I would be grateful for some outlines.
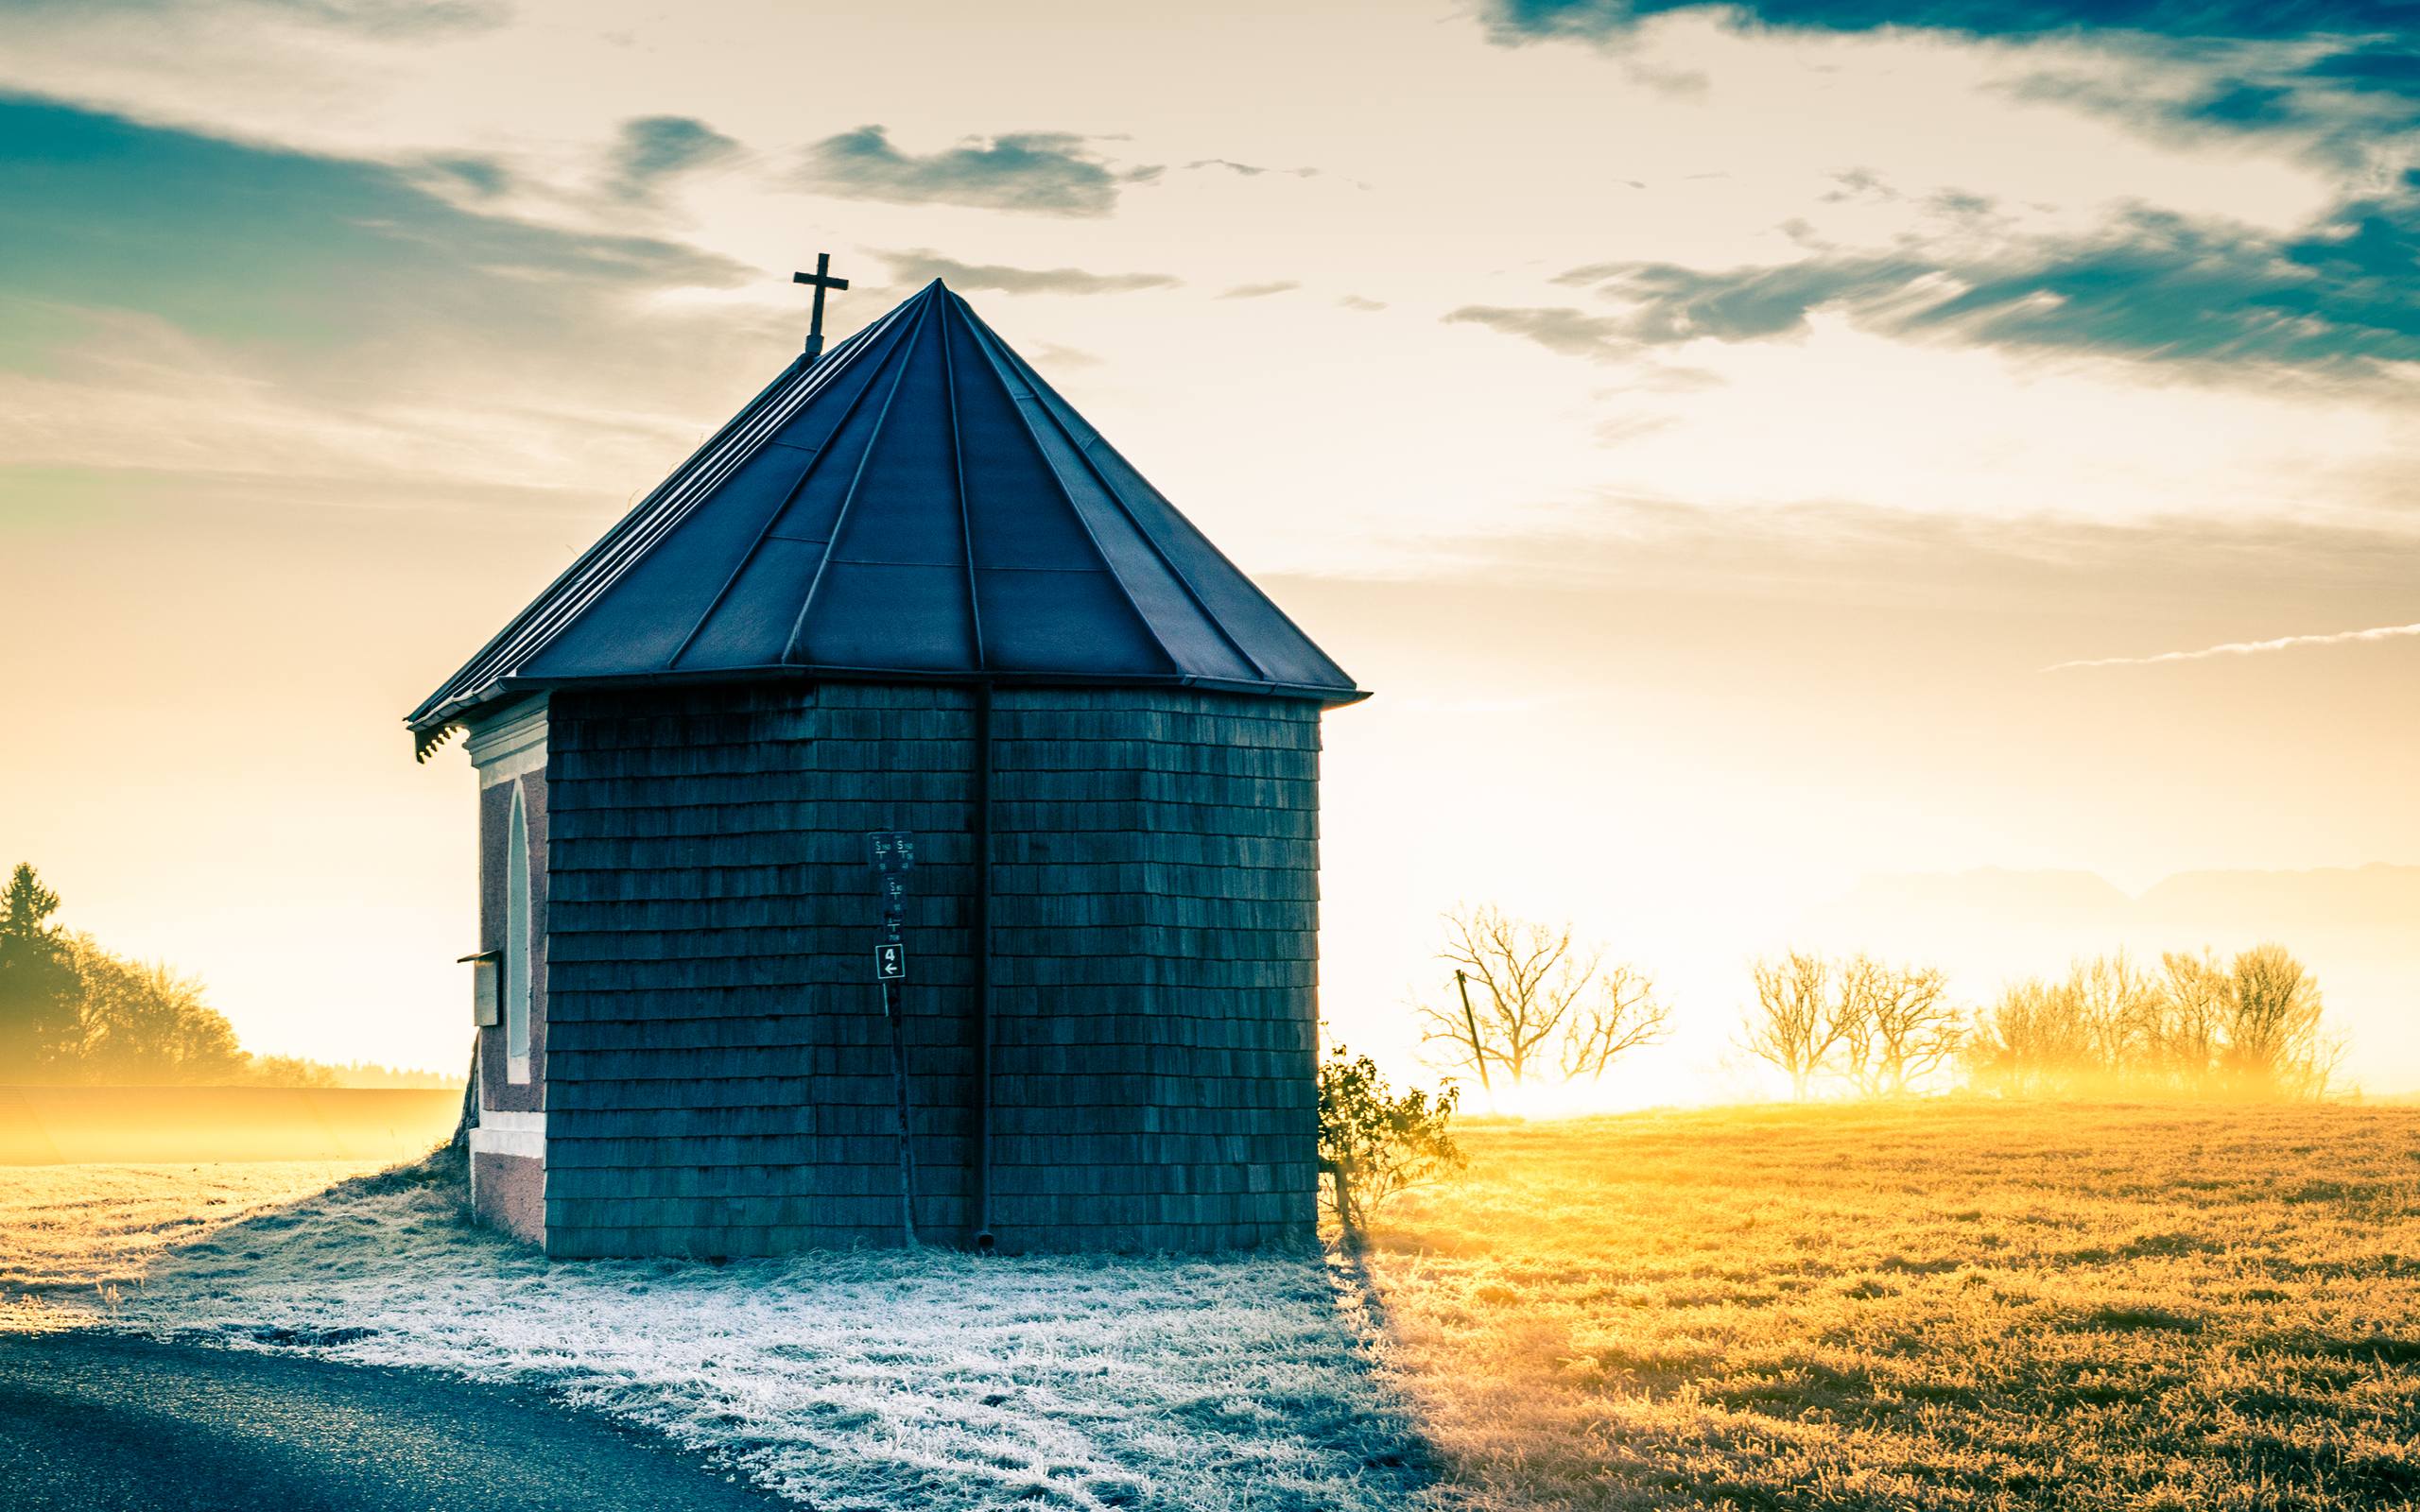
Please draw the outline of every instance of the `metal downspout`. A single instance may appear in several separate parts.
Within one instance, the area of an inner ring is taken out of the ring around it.
[[[992,995],[994,955],[991,919],[994,885],[993,826],[991,791],[994,764],[993,686],[988,679],[976,686],[975,736],[977,750],[974,797],[976,862],[978,873],[973,919],[975,987],[979,1048],[977,1201],[974,1245],[978,1251],[989,1251],[995,1243],[992,1226],[994,1029]]]

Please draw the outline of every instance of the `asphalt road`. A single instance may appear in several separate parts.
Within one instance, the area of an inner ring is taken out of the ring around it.
[[[353,1366],[299,1357],[233,1352],[94,1334],[0,1337],[0,1510],[18,1512],[765,1512],[786,1503],[738,1484],[666,1443],[553,1405],[535,1393],[468,1383],[430,1373]]]

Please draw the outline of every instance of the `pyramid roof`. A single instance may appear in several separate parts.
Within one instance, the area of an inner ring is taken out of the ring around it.
[[[800,357],[407,717],[424,754],[453,723],[483,705],[555,687],[786,676],[829,679],[1182,686],[1342,704],[1366,695],[959,297],[937,280],[815,362]]]

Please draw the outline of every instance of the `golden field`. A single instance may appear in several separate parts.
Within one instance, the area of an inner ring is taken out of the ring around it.
[[[2092,1107],[1960,1101],[1672,1113],[1467,1128],[1471,1171],[1449,1185],[1410,1193],[1380,1215],[1366,1260],[1385,1310],[1385,1355],[1461,1497],[1490,1507],[2361,1508],[2412,1505],[2420,1482],[2420,1110],[2387,1107]]]

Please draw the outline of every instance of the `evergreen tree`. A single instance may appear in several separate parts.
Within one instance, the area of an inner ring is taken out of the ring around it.
[[[30,864],[19,863],[0,898],[0,1082],[45,1080],[76,1058],[82,1040],[77,980],[60,931],[47,921],[60,906],[60,896],[43,885]]]

